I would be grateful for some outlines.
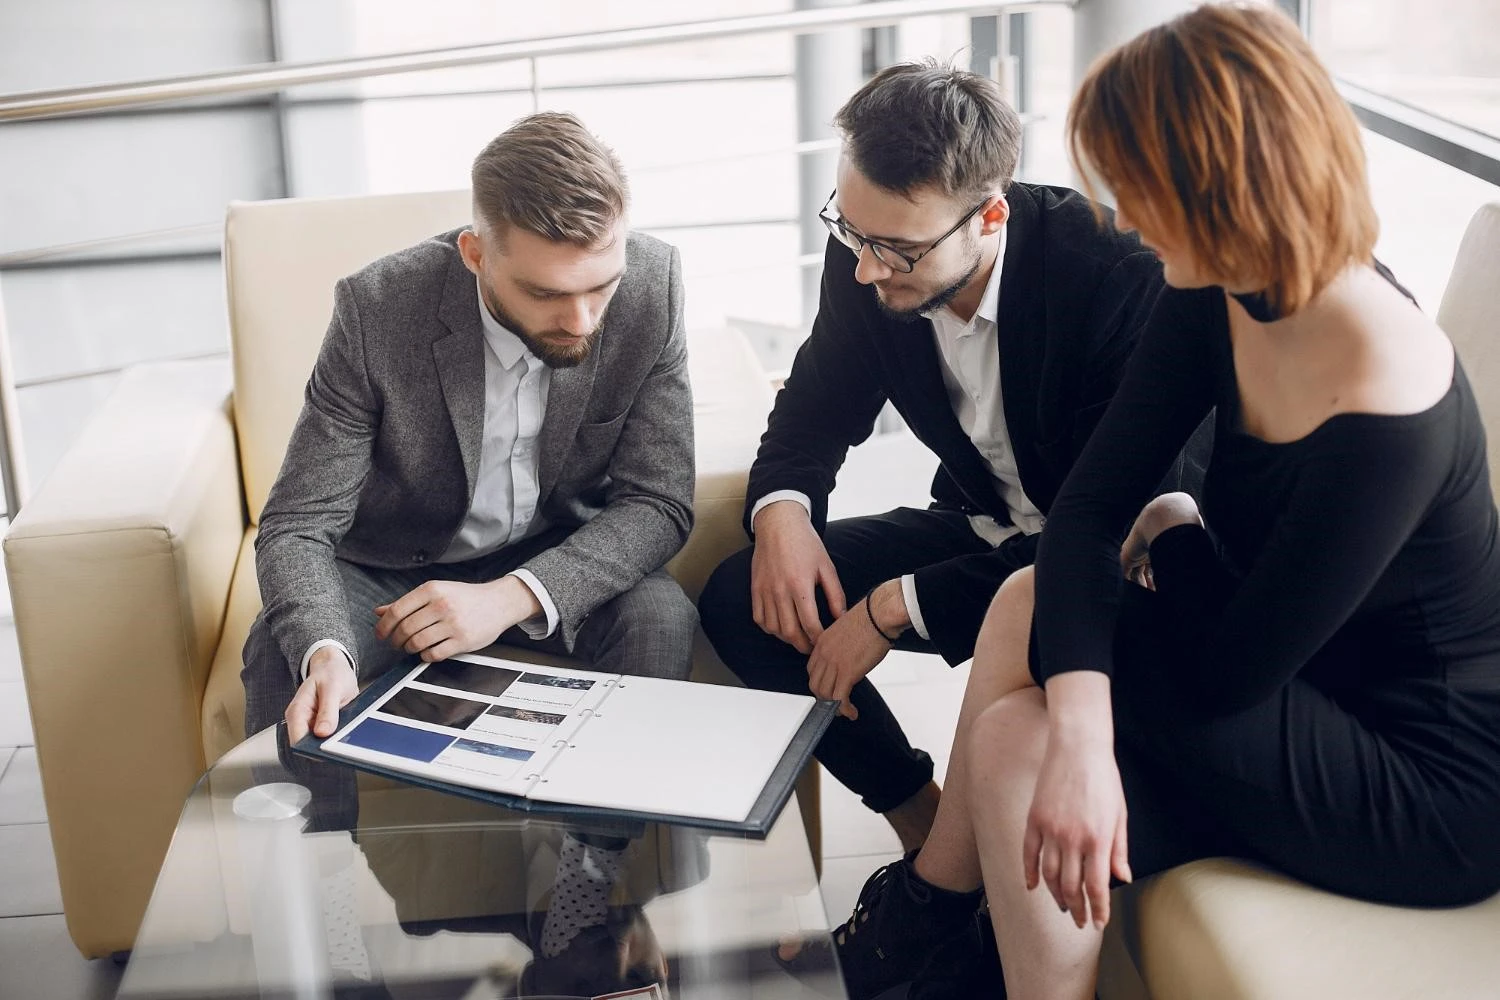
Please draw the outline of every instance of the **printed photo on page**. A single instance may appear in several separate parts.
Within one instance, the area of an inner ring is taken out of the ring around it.
[[[470,656],[417,666],[382,698],[324,744],[330,752],[444,780],[455,780],[509,794],[524,794],[570,735],[607,693],[614,676],[581,671],[539,667],[486,657]]]

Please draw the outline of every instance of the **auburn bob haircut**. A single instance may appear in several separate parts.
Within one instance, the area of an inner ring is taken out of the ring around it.
[[[1301,308],[1350,264],[1369,262],[1379,227],[1368,193],[1364,155],[1356,119],[1294,23],[1275,9],[1241,4],[1208,4],[1150,30],[1101,58],[1090,70],[1071,104],[1067,125],[1069,150],[1088,187],[1090,170],[1113,191],[1122,212],[1178,239],[1217,282],[1263,291],[1271,306],[1284,316]]]

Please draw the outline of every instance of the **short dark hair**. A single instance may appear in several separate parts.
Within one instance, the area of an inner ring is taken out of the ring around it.
[[[607,237],[613,224],[624,214],[628,203],[628,184],[616,154],[591,134],[577,117],[567,113],[543,112],[523,117],[489,143],[474,160],[471,175],[475,222],[491,226],[500,240],[512,224],[551,241],[591,247]]]
[[[858,90],[837,113],[833,123],[843,133],[846,152],[859,172],[879,187],[905,195],[917,188],[931,186],[950,196],[973,199],[1008,188],[1020,159],[1021,123],[1017,112],[1006,102],[996,81],[928,59],[894,65],[881,71]]]

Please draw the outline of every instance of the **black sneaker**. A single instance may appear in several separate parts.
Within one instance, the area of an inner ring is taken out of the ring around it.
[[[874,872],[865,884],[850,918],[833,932],[833,941],[850,1000],[871,1000],[896,986],[911,981],[937,946],[971,921],[984,890],[961,893],[941,889],[925,882],[914,872],[916,850]]]
[[[953,934],[932,952],[927,962],[912,981],[907,1000],[973,1000],[980,997],[1004,1000],[1006,993],[1001,965],[990,916],[987,909],[979,909],[971,920]]]

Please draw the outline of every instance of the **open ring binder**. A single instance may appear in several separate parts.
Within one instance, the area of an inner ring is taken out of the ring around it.
[[[836,703],[795,695],[645,677],[631,677],[628,685],[617,675],[532,665],[472,654],[387,673],[342,712],[338,730],[325,740],[310,735],[294,747],[295,752],[515,810],[583,819],[665,822],[764,837],[789,798],[796,779],[837,710]]]

